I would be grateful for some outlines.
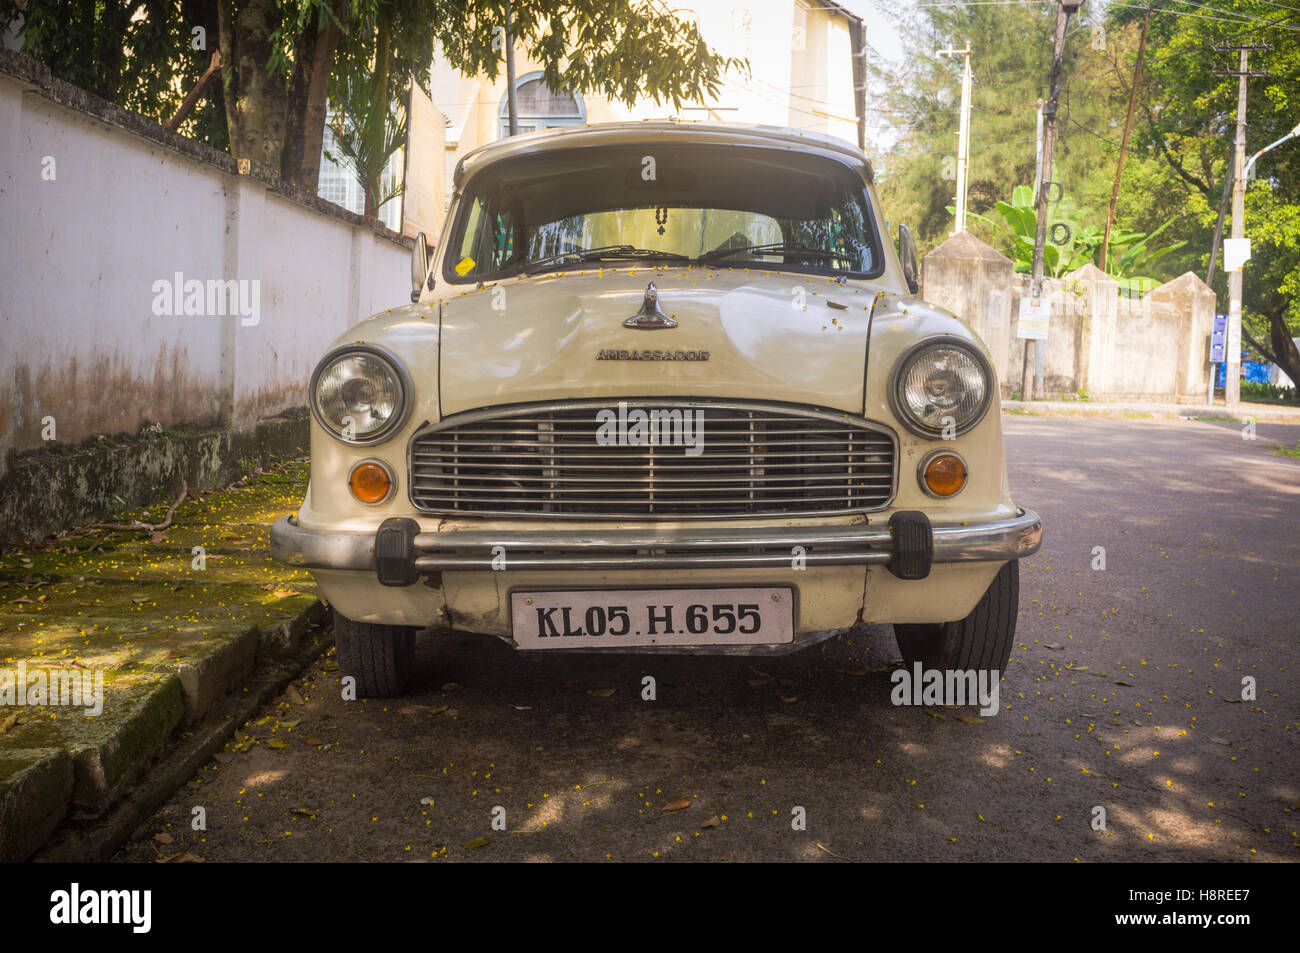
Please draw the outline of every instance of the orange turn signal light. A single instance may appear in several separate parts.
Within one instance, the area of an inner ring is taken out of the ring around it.
[[[392,476],[387,468],[376,462],[364,462],[354,467],[348,477],[349,487],[354,497],[364,504],[376,504],[384,501],[388,496],[392,488]]]
[[[965,463],[960,457],[951,453],[938,453],[931,457],[924,466],[923,477],[925,485],[929,492],[938,497],[950,497],[956,494],[966,485],[968,473]]]

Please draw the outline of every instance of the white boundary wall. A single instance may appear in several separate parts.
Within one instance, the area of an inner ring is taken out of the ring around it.
[[[44,67],[9,51],[0,51],[0,221],[5,229],[0,257],[0,473],[9,450],[42,447],[43,419],[54,417],[58,442],[64,446],[102,435],[133,433],[154,422],[169,428],[229,427],[241,431],[291,408],[304,407],[309,373],[328,343],[352,324],[377,311],[409,302],[409,252],[396,235],[371,222],[277,183],[260,169],[241,171],[233,159],[50,78]],[[203,283],[202,314],[157,314],[177,273]],[[237,280],[249,306],[239,315],[208,313],[207,282]]]

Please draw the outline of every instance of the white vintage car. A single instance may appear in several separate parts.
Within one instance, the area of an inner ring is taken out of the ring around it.
[[[1009,497],[994,371],[983,343],[961,320],[916,298],[916,252],[905,226],[895,253],[863,152],[837,139],[787,129],[645,121],[511,137],[462,158],[444,232],[432,253],[421,235],[414,250],[412,303],[361,322],[332,343],[311,377],[311,482],[300,511],[273,526],[273,552],[282,562],[310,569],[335,614],[339,666],[367,696],[399,694],[413,669],[415,632],[432,625],[497,636],[524,650],[776,654],[813,644],[861,623],[892,623],[904,660],[937,669],[1002,670],[1011,650],[1017,616],[1019,560],[1040,546],[1041,520]]]

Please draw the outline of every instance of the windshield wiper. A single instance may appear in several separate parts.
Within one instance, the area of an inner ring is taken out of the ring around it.
[[[629,244],[619,244],[587,249],[576,249],[558,253],[525,262],[520,269],[526,273],[531,273],[549,265],[562,264],[567,258],[582,261],[629,260],[666,260],[687,261],[691,259],[688,255],[653,249],[641,249]]]
[[[836,259],[841,261],[852,262],[856,259],[852,256],[828,250],[814,249],[800,243],[777,242],[765,244],[719,248],[699,256],[696,260],[701,263],[715,261],[745,254],[752,256],[759,253],[769,252],[782,254],[788,257],[827,259]]]

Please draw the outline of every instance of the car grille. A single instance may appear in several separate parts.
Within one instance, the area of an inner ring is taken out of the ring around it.
[[[854,513],[884,508],[892,499],[895,482],[896,440],[891,430],[863,419],[809,407],[752,403],[628,399],[625,408],[665,412],[689,410],[702,412],[701,454],[689,457],[682,445],[603,445],[597,440],[601,409],[618,413],[618,403],[609,401],[517,406],[457,414],[417,433],[410,446],[410,497],[415,507],[426,512],[576,518],[711,518],[755,515],[792,516]]]

